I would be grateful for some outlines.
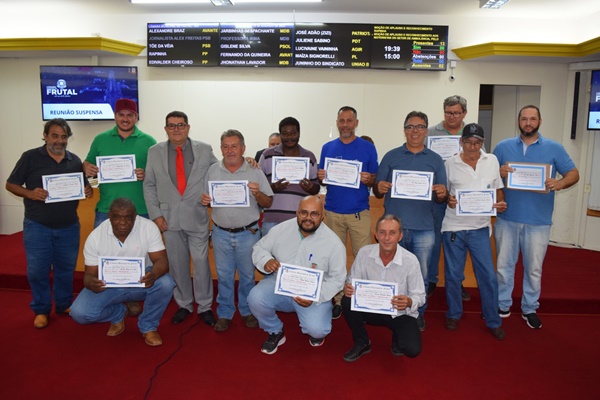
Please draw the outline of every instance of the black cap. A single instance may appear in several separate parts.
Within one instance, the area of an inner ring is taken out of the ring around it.
[[[462,132],[462,139],[466,139],[472,137],[474,137],[481,140],[484,140],[484,132],[483,128],[479,125],[475,123],[471,123],[466,125],[465,125]]]

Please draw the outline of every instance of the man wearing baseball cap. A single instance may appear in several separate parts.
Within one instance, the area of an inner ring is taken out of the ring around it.
[[[445,328],[455,332],[463,312],[461,293],[461,285],[464,278],[464,272],[467,250],[470,254],[482,302],[482,314],[491,333],[496,339],[503,340],[506,334],[501,327],[501,319],[498,314],[498,283],[495,273],[490,241],[492,228],[490,215],[457,215],[457,205],[469,195],[476,195],[480,198],[486,196],[491,197],[495,194],[496,198],[487,210],[491,213],[493,209],[500,213],[507,209],[507,205],[504,201],[503,184],[499,171],[499,164],[496,157],[483,151],[484,131],[479,124],[468,124],[463,127],[461,139],[462,148],[459,153],[446,160],[445,165],[449,195],[446,210],[441,229],[443,237],[443,242],[445,266],[444,271],[448,310],[446,313]],[[470,190],[467,194],[456,195],[459,189]]]

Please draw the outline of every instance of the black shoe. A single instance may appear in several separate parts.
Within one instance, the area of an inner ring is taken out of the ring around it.
[[[309,342],[312,347],[318,347],[323,345],[325,338],[314,338],[311,336],[309,336]]]
[[[501,318],[506,318],[510,317],[511,313],[510,310],[506,310],[498,309],[498,313]]]
[[[471,295],[465,289],[461,284],[461,291],[462,301],[470,301],[471,299]]]
[[[178,324],[182,322],[189,316],[191,312],[188,310],[184,308],[179,308],[170,321],[174,324]]]
[[[429,282],[428,285],[427,294],[427,298],[431,297],[431,296],[434,292],[437,286],[437,284],[433,282]]]
[[[343,359],[347,362],[353,362],[359,359],[362,355],[370,353],[371,349],[371,346],[370,341],[367,345],[361,344],[355,344],[349,351],[344,354]]]
[[[214,326],[216,323],[216,321],[213,313],[212,310],[208,310],[198,314],[199,318],[207,325],[210,326]]]
[[[274,334],[270,334],[266,341],[262,344],[261,352],[265,353],[270,355],[275,353],[280,345],[284,344],[286,340],[283,330],[281,332]]]
[[[423,316],[419,316],[417,319],[417,323],[420,331],[422,332],[424,331],[426,327],[426,323]]]
[[[337,304],[333,306],[332,313],[332,319],[339,319],[342,313],[342,306]]]
[[[445,321],[445,328],[451,331],[455,331],[457,328],[458,323],[458,319],[450,318],[446,318]]]
[[[542,325],[541,321],[537,315],[536,313],[530,313],[528,314],[522,314],[522,318],[526,321],[528,326],[533,329],[541,329]]]
[[[400,348],[399,344],[395,343],[392,343],[391,352],[393,355],[398,357],[404,355],[400,349]]]
[[[500,327],[496,327],[498,328],[490,328],[490,331],[493,336],[497,339],[500,340],[504,340],[506,335],[504,330]]]

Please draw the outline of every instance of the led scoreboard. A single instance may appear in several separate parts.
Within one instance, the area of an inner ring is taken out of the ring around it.
[[[177,66],[276,67],[323,68],[429,70],[446,71],[447,60],[448,26],[402,25],[343,24],[335,23],[236,23],[214,23],[210,24],[196,23],[148,23],[148,66],[172,67]]]

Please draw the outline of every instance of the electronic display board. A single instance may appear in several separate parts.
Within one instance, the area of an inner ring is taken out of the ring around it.
[[[257,66],[270,67],[289,66],[293,57],[291,46],[294,28],[294,24],[221,24],[219,31],[219,53],[220,59],[219,66]]]
[[[148,23],[148,66],[167,66],[171,67],[190,66],[219,66],[219,24],[181,23]]]

